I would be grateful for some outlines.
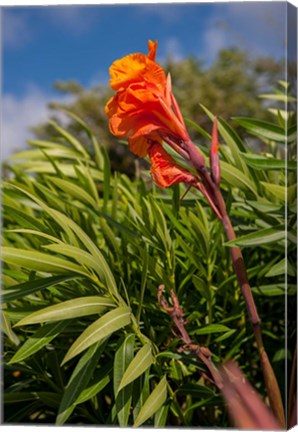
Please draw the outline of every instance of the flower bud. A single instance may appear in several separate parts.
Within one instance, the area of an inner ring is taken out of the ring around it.
[[[217,125],[218,127],[217,117],[214,118],[214,123],[212,133],[212,139],[211,146],[209,154],[210,160],[210,164],[211,176],[214,182],[219,186],[221,174],[220,171],[220,163],[218,153],[219,146],[218,143],[218,138]]]

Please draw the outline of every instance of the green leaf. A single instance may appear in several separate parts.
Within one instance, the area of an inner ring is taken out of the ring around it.
[[[110,377],[106,375],[106,376],[99,380],[97,378],[94,383],[90,385],[82,391],[80,395],[74,403],[76,405],[83,403],[89,400],[95,396],[102,390],[103,390],[110,381]]]
[[[83,145],[73,136],[68,132],[60,126],[55,122],[53,121],[48,122],[73,146],[73,148],[81,154],[86,158],[89,159],[90,157]]]
[[[110,178],[110,160],[107,152],[105,148],[102,148],[103,155],[104,159],[104,173],[103,192],[103,199],[104,197],[103,204],[103,212],[106,213],[107,211],[107,207],[110,191],[110,183],[111,185]]]
[[[209,141],[211,141],[211,135],[208,133],[201,127],[196,123],[190,119],[186,118],[184,119],[186,124],[191,126],[195,129],[203,136]]]
[[[253,287],[252,290],[254,294],[271,297],[276,296],[285,296],[285,293],[290,296],[296,294],[296,287],[297,286],[288,284],[287,287],[287,291],[285,291],[285,284],[279,283],[275,283],[277,284],[263,285],[262,285],[258,287]]]
[[[65,146],[64,146],[50,142],[42,141],[30,141],[27,143],[41,147],[41,149],[27,150],[22,151],[11,155],[9,159],[12,160],[18,159],[41,160],[46,159],[46,156],[50,156],[52,158],[60,158],[77,159],[81,157],[81,154]]]
[[[2,330],[6,335],[12,343],[18,346],[20,343],[20,341],[17,335],[13,332],[9,318],[4,312],[1,313],[2,317],[1,323],[2,327]]]
[[[129,334],[116,352],[114,359],[114,391],[116,410],[119,423],[120,427],[126,427],[128,423],[130,412],[132,397],[132,384],[127,386],[118,392],[119,385],[124,374],[128,366],[133,358],[134,352],[135,334]]]
[[[83,266],[86,266],[94,270],[102,277],[102,271],[99,267],[98,262],[95,257],[83,249],[78,247],[62,243],[57,244],[45,245],[42,247],[49,250],[74,259]]]
[[[285,239],[285,225],[280,225],[273,228],[267,228],[245,235],[236,239],[232,241],[226,242],[225,245],[230,247],[235,246],[248,247],[257,246],[279,241]]]
[[[133,382],[133,395],[132,404],[134,408],[133,411],[133,417],[134,421],[135,421],[140,411],[146,400],[149,396],[150,392],[149,383],[149,369],[147,369],[144,374],[143,374]]]
[[[259,95],[260,98],[269,99],[284,102],[295,102],[296,100],[295,98],[291,96],[287,96],[286,94],[281,94],[281,93],[279,94],[263,94]]]
[[[12,392],[4,392],[3,397],[4,395],[3,400],[4,404],[10,404],[27,402],[38,399],[37,398],[37,396],[35,392],[28,392],[22,391],[18,392],[14,391]]]
[[[280,275],[285,274],[286,264],[287,261],[286,258],[284,258],[281,260],[273,266],[270,269],[265,275],[265,277],[274,277]]]
[[[124,374],[119,385],[118,392],[137,378],[150,367],[153,362],[152,349],[150,344],[145,344],[139,351],[129,365]]]
[[[178,394],[189,395],[193,396],[195,398],[205,398],[209,397],[214,396],[214,392],[209,388],[205,386],[193,383],[186,383],[179,387],[177,391]]]
[[[257,196],[257,191],[255,186],[253,182],[243,173],[238,169],[230,164],[224,161],[221,161],[221,175],[222,177],[227,183],[233,187],[236,187],[242,190],[247,191],[248,191],[254,194],[254,196]]]
[[[131,311],[129,307],[122,306],[124,307],[119,307],[114,310],[109,312],[100,318],[88,327],[76,340],[72,345],[65,356],[63,360],[62,365],[83,351],[90,346],[129,324],[131,320]]]
[[[270,192],[273,196],[279,200],[284,202],[286,199],[286,193],[287,191],[285,186],[282,186],[261,181],[260,183],[261,183],[266,190]]]
[[[39,400],[42,401],[43,404],[56,410],[58,409],[61,398],[61,393],[47,392],[43,391],[41,392],[36,392],[36,394]]]
[[[28,295],[44,289],[58,284],[65,281],[76,279],[79,276],[68,275],[64,276],[52,276],[47,278],[43,278],[37,279],[16,285],[14,285],[9,288],[9,292],[4,291],[2,295],[2,299],[3,303],[9,302],[15,300],[25,297]]]
[[[167,424],[167,420],[169,408],[169,404],[163,404],[156,412],[154,418],[154,428],[161,428],[166,426]]]
[[[202,280],[202,279],[195,275],[192,276],[192,281],[196,288],[199,292],[206,300],[210,302],[212,298],[212,293],[210,289],[209,291],[208,285],[207,283]]]
[[[20,348],[12,358],[8,364],[16,363],[21,361],[27,358],[35,353],[47,345],[66,328],[70,321],[60,321],[53,324],[47,324],[43,326],[38,330],[30,337],[26,341]]]
[[[81,297],[63,302],[52,306],[47,307],[31,314],[18,322],[15,326],[17,326],[53,321],[65,320],[78,317],[101,313],[108,308],[115,307],[115,303],[110,299],[106,297],[92,296],[87,296],[85,297]]]
[[[114,296],[121,302],[121,298],[119,295],[114,277],[112,272],[109,266],[104,257],[98,248],[90,238],[79,225],[72,220],[68,218],[60,212],[51,213],[53,218],[58,218],[58,222],[65,230],[65,226],[72,231],[80,240],[95,259],[96,260],[92,262],[97,262],[96,268],[94,268],[108,288],[111,295]]]
[[[246,202],[254,209],[255,209],[263,213],[272,213],[279,212],[281,208],[281,205],[268,202],[264,202],[254,201],[247,200]]]
[[[199,328],[193,331],[192,334],[201,335],[209,334],[214,333],[227,332],[231,330],[231,329],[224,325],[220,324],[210,324],[212,325],[208,325],[202,328]]]
[[[286,170],[284,169],[292,170],[297,170],[297,165],[296,161],[289,161],[267,157],[255,154],[240,153],[242,158],[244,158],[247,164],[253,168],[259,170]]]
[[[138,427],[144,423],[148,419],[158,411],[165,402],[167,397],[167,383],[166,376],[164,376],[159,383],[152,392],[142,407],[138,415],[136,421],[135,419],[134,427]]]
[[[286,142],[286,134],[284,129],[280,127],[273,123],[255,119],[243,117],[235,117],[234,120],[249,131],[251,134],[274,141],[279,142]]]
[[[40,231],[47,231],[46,227],[40,221],[26,213],[21,211],[18,209],[7,205],[3,205],[3,210],[6,211],[10,218],[13,218],[21,227],[26,228],[37,229]]]
[[[81,358],[75,368],[69,380],[64,392],[60,405],[58,414],[56,420],[56,424],[64,424],[67,420],[71,414],[75,406],[75,403],[82,394],[82,391],[86,388],[95,369],[97,367],[100,356],[104,348],[104,344],[97,343],[90,347],[87,351]]]
[[[56,185],[63,191],[67,193],[74,198],[91,205],[91,207],[96,208],[97,204],[95,200],[83,189],[77,185],[72,181],[65,180],[53,177],[48,177],[48,181],[49,180]]]
[[[2,247],[2,257],[3,261],[9,264],[21,266],[31,270],[40,271],[48,273],[66,273],[73,272],[89,277],[89,274],[80,266],[68,260],[66,260],[47,254],[33,250],[21,249],[6,247]]]
[[[281,361],[287,360],[287,361],[291,359],[291,355],[290,351],[283,348],[282,348],[275,352],[275,353],[272,360],[273,363]]]

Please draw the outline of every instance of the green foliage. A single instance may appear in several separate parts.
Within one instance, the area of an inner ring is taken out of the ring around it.
[[[220,223],[197,191],[191,191],[180,201],[186,187],[181,185],[163,191],[152,185],[148,171],[132,180],[125,175],[111,171],[106,149],[98,143],[88,125],[71,113],[81,133],[75,136],[55,124],[55,139],[30,141],[32,149],[13,156],[8,167],[10,174],[3,185],[4,236],[3,245],[3,305],[5,404],[4,419],[6,423],[25,422],[67,424],[182,426],[226,427],[228,423],[225,405],[217,389],[201,374],[205,365],[190,355],[178,352],[178,339],[170,332],[171,320],[157,303],[157,289],[160,284],[175,290],[188,320],[188,331],[195,342],[210,349],[216,364],[232,358],[238,361],[250,382],[264,395],[264,388],[258,358],[244,304],[231,264],[229,249]],[[295,310],[295,292],[296,172],[292,146],[288,153],[290,161],[286,162],[283,138],[287,132],[278,111],[274,111],[270,123],[237,117],[233,120],[267,148],[264,154],[255,156],[226,119],[219,118],[222,170],[221,188],[238,237],[235,243],[241,245],[262,322],[265,346],[274,365],[280,386],[284,388],[284,356],[280,354],[287,336],[290,351],[295,340],[294,324],[289,324],[285,335],[285,288],[288,281],[289,313]],[[80,140],[82,133],[90,143],[86,148]],[[204,107],[205,112],[212,120],[213,114]],[[292,118],[290,126],[294,134],[295,125]],[[286,216],[289,236],[285,236]]]

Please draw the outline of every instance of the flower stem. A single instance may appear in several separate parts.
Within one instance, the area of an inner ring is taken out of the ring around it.
[[[246,269],[242,253],[239,247],[230,247],[230,253],[234,269],[242,294],[244,298],[249,318],[252,325],[255,338],[260,358],[265,384],[272,409],[279,421],[282,427],[285,427],[285,420],[283,404],[278,383],[263,344],[259,317],[247,275]],[[200,176],[203,184],[208,192],[209,197],[211,197],[215,206],[220,214],[222,223],[229,241],[237,239],[229,217],[226,210],[225,202],[220,190],[219,185],[213,181],[206,167],[202,165],[197,149],[193,143],[189,141],[188,151],[190,160]]]

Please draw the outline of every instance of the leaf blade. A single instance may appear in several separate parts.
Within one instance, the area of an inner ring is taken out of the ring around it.
[[[66,354],[62,362],[62,365],[77,355],[90,346],[106,337],[110,336],[114,332],[129,324],[131,320],[130,316],[131,312],[130,308],[126,306],[121,306],[107,313],[92,324],[80,335],[72,345]]]
[[[166,400],[167,396],[167,381],[165,375],[149,396],[142,407],[137,417],[133,426],[138,427],[141,425],[160,409]]]

